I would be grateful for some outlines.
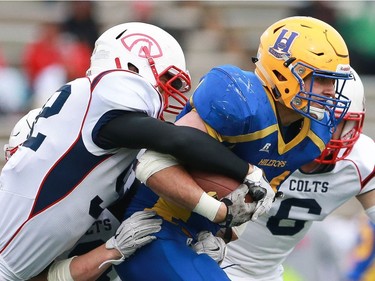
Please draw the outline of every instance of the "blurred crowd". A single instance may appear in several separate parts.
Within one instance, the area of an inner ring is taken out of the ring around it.
[[[44,21],[42,20],[35,40],[25,45],[21,58],[21,67],[20,71],[7,65],[6,58],[0,54],[0,79],[6,87],[0,90],[0,113],[4,114],[8,113],[25,111],[29,109],[41,106],[48,97],[64,83],[75,78],[84,76],[90,62],[90,58],[94,45],[95,41],[99,34],[99,26],[94,15],[94,3],[89,1],[72,1],[67,3],[67,9],[66,18],[61,22],[57,22],[48,20]]]
[[[54,21],[50,20],[41,20],[37,36],[33,41],[26,43],[20,56],[20,67],[14,67],[7,62],[7,58],[2,54],[0,45],[0,81],[2,85],[0,92],[0,115],[11,113],[23,113],[32,108],[40,106],[52,92],[65,82],[84,75],[88,67],[90,56],[97,38],[102,28],[98,19],[97,1],[66,1],[66,11],[62,19]],[[163,9],[157,9],[154,1],[130,1],[125,8],[131,9],[130,14],[132,18],[127,18],[123,21],[142,21],[152,23],[161,27],[173,35],[181,44],[184,49],[199,52],[206,60],[209,55],[220,54],[224,62],[236,64],[243,62],[241,67],[251,69],[250,57],[255,55],[248,45],[249,40],[244,37],[239,28],[228,27],[225,23],[227,17],[214,5],[205,5],[205,1],[172,1],[163,5]],[[289,15],[306,15],[315,17],[323,20],[335,27],[343,36],[347,43],[350,51],[352,64],[359,74],[375,74],[375,51],[373,47],[375,42],[375,20],[371,15],[375,5],[371,2],[358,2],[358,9],[350,14],[344,13],[337,8],[336,2],[326,1],[306,1],[290,10]],[[191,72],[194,81],[200,78]]]

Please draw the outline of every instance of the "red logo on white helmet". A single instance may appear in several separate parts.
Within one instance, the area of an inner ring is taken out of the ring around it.
[[[142,48],[145,47],[148,49],[149,53],[150,56],[154,58],[162,57],[163,53],[161,48],[157,41],[151,37],[147,35],[138,33],[134,33],[126,36],[121,39],[121,41],[125,48],[129,51],[135,54],[139,53],[138,54],[138,56],[142,58],[147,58]]]

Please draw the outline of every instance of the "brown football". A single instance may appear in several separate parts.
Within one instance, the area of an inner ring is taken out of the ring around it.
[[[216,199],[221,199],[236,189],[241,183],[229,177],[223,175],[205,172],[195,170],[191,170],[190,173],[193,178],[202,189],[207,193],[211,195],[216,195]],[[250,195],[246,195],[246,202],[250,203],[253,201]]]

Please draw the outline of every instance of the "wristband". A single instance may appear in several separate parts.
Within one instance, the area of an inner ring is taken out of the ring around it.
[[[116,249],[121,255],[122,256],[118,259],[113,259],[107,260],[101,263],[98,268],[100,269],[103,266],[109,263],[114,265],[118,265],[122,263],[125,259],[125,257],[121,251],[114,246],[114,237],[113,237],[109,239],[105,244],[106,249],[110,250],[112,249]]]
[[[219,209],[221,205],[221,202],[210,196],[207,193],[203,192],[198,203],[193,210],[193,212],[197,213],[205,217],[211,221],[215,221],[214,220]]]
[[[53,262],[48,271],[47,281],[56,281],[60,280],[67,281],[74,281],[71,275],[70,270],[70,264],[72,260],[76,256],[72,257],[73,258]]]

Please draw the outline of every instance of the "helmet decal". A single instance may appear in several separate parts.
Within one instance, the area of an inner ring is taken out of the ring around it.
[[[155,39],[145,34],[138,33],[134,33],[126,36],[121,39],[121,41],[125,48],[129,51],[135,53],[134,50],[138,48],[138,56],[142,58],[147,58],[147,53],[146,55],[143,49],[142,48],[147,47],[149,52],[149,55],[154,58],[162,57],[163,55],[162,49],[158,43]]]
[[[299,34],[296,32],[292,32],[289,36],[289,38],[285,36],[288,31],[287,29],[283,29],[280,34],[275,43],[272,47],[269,48],[269,53],[278,59],[285,59],[285,56],[290,58],[291,54],[289,51],[291,46],[293,42]]]

